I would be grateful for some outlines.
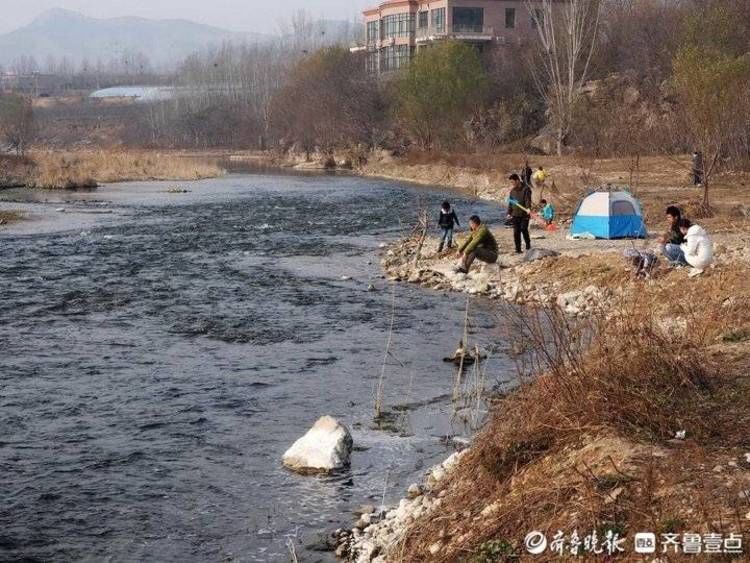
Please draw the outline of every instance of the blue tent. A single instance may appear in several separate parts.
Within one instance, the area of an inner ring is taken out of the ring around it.
[[[646,238],[648,234],[643,217],[640,203],[628,191],[596,191],[586,196],[580,203],[574,216],[570,232],[571,236],[592,237],[602,239],[631,238]]]

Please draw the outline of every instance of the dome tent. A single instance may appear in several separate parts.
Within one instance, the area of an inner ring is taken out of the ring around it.
[[[573,219],[570,232],[571,236],[588,237],[603,239],[630,238],[646,238],[648,233],[643,218],[640,202],[626,190],[608,191],[594,191],[583,198],[579,204]]]

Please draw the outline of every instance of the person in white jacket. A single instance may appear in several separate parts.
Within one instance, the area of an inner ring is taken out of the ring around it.
[[[685,259],[692,268],[690,276],[700,275],[713,261],[713,243],[705,230],[701,227],[697,225],[693,225],[688,219],[682,218],[679,222],[679,228],[685,237],[686,242],[681,245]]]

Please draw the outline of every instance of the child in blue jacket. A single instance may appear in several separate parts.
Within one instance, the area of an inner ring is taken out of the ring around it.
[[[542,218],[546,221],[547,225],[549,225],[553,222],[555,215],[555,211],[552,205],[548,203],[546,199],[543,199],[539,202],[542,206],[541,214]]]

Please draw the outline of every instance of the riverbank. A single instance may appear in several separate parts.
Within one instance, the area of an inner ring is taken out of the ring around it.
[[[606,539],[627,538],[621,545],[626,555],[634,553],[633,534],[644,531],[660,534],[747,534],[750,524],[750,445],[742,430],[750,421],[750,259],[746,177],[723,177],[714,190],[715,214],[698,220],[710,230],[716,244],[716,265],[698,278],[688,278],[686,270],[660,266],[649,280],[636,279],[621,256],[631,241],[568,241],[563,228],[556,233],[534,230],[533,246],[541,251],[531,263],[508,253],[512,234],[502,227],[493,229],[502,251],[498,265],[480,265],[470,275],[454,274],[455,258],[436,252],[437,238],[416,236],[387,248],[381,264],[390,278],[438,290],[463,292],[531,306],[509,322],[517,331],[506,335],[508,347],[518,351],[519,375],[527,384],[498,402],[488,425],[445,478],[415,498],[407,499],[383,518],[343,536],[341,551],[352,561],[502,561],[527,555],[526,534],[537,530],[550,543],[558,531],[566,538],[560,552],[569,555],[574,532],[591,547],[594,533],[602,550]],[[505,197],[501,172],[493,177],[454,169],[394,162],[370,167],[366,173],[427,183],[443,183],[500,203]],[[659,233],[665,205],[676,202],[690,214],[698,195],[693,187],[669,185],[679,170],[657,160],[662,165],[641,173],[639,194],[654,232]],[[552,195],[565,221],[582,189],[552,164],[553,177],[561,179]],[[623,180],[613,161],[597,163],[601,179]],[[561,555],[546,549],[536,560],[555,560]],[[650,248],[655,240],[635,241],[636,247]]]
[[[23,220],[24,216],[21,212],[17,211],[9,210],[10,211],[0,210],[0,226],[6,225],[17,222]]]
[[[32,151],[26,157],[0,156],[0,187],[24,187],[48,189],[67,189],[94,188],[101,183],[162,180],[192,180],[218,177],[226,173],[214,155],[174,152],[162,152],[139,150],[98,150],[94,151]]]

